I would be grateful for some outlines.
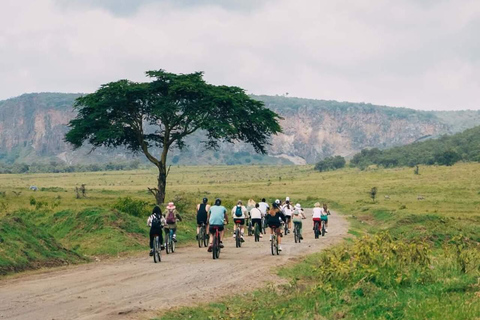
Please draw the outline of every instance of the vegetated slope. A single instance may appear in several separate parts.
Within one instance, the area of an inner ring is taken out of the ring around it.
[[[133,216],[119,211],[100,208],[90,208],[76,212],[69,209],[54,213],[46,210],[22,211],[0,218],[0,274],[44,267],[55,266],[86,261],[88,256],[108,255],[113,256],[126,252],[145,248],[147,229],[143,218]]]
[[[451,136],[445,135],[439,138],[415,143],[409,145],[383,150],[376,149],[364,150],[354,156],[350,163],[353,166],[363,168],[372,164],[381,165],[385,167],[410,166],[414,166],[420,164],[433,165],[431,164],[450,165],[462,160],[468,162],[472,161],[476,162],[480,162],[480,126],[461,132]]]
[[[11,215],[0,218],[0,275],[12,272],[17,272],[29,269],[33,269],[45,266],[55,266],[83,261],[86,260],[78,254],[67,249],[63,246],[50,234],[43,229],[38,227],[28,219],[18,216]]]
[[[411,143],[422,138],[454,133],[469,127],[480,124],[480,113],[476,111],[464,111],[445,113],[417,111],[412,109],[377,106],[369,104],[267,96],[252,96],[264,102],[267,107],[275,111],[285,119],[281,121],[283,133],[273,137],[266,156],[256,154],[252,148],[244,144],[221,144],[218,151],[206,150],[202,143],[204,137],[200,131],[186,140],[187,147],[184,151],[172,150],[168,157],[172,164],[243,164],[258,163],[262,164],[313,163],[332,155],[350,156],[365,148],[384,148]],[[16,98],[0,101],[0,162],[11,164],[16,163],[62,162],[69,164],[80,164],[117,162],[135,158],[135,156],[122,149],[111,150],[100,148],[89,154],[91,148],[87,146],[75,151],[64,140],[64,135],[68,130],[67,124],[75,115],[72,105],[79,94],[41,93],[39,94],[26,94]],[[143,154],[138,158],[144,160]]]

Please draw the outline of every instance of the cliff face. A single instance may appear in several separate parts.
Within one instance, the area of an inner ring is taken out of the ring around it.
[[[199,133],[187,141],[188,147],[185,151],[172,150],[170,157],[174,163],[203,164],[225,163],[229,164],[250,163],[313,163],[327,156],[335,155],[350,156],[364,148],[384,148],[411,143],[421,138],[456,132],[465,127],[465,122],[461,119],[468,119],[468,126],[480,125],[480,113],[476,111],[463,111],[449,115],[418,111],[401,108],[393,108],[361,104],[279,97],[255,96],[254,98],[264,101],[266,106],[280,114],[285,119],[280,122],[284,132],[272,138],[272,145],[269,149],[269,157],[255,155],[250,147],[240,144],[222,144],[219,151],[207,151],[198,143],[201,139]],[[43,94],[28,94],[0,102],[0,161],[11,163],[59,160],[71,163],[90,163],[100,161],[105,162],[132,157],[123,150],[98,150],[90,155],[88,146],[74,152],[63,140],[68,129],[67,124],[75,115],[72,105],[79,94],[41,93]],[[453,117],[455,121],[447,121]]]

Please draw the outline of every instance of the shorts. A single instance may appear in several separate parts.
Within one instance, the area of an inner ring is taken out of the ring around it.
[[[328,216],[326,215],[322,215],[321,218],[322,221],[328,221]]]
[[[285,222],[288,223],[291,221],[291,216],[286,215],[285,218]]]
[[[209,230],[210,234],[215,234],[216,232],[215,228],[216,229],[217,227],[219,231],[223,231],[224,229],[224,225],[210,225]]]
[[[201,220],[197,219],[197,226],[200,227],[202,226],[202,224],[208,225],[206,218],[205,220]]]
[[[234,221],[235,224],[241,224],[239,225],[244,226],[245,224],[245,219],[241,218],[243,219],[235,218]]]
[[[320,222],[321,220],[321,218],[313,218],[313,222]]]

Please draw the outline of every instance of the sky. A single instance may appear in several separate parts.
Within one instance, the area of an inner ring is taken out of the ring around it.
[[[305,98],[369,103],[425,110],[443,110],[480,109],[480,1],[474,0],[265,0],[0,0],[0,100],[32,92],[94,92],[103,84],[121,79],[146,82],[145,71],[162,69],[174,73],[204,72],[204,79],[211,84],[243,87],[249,94],[282,95]]]

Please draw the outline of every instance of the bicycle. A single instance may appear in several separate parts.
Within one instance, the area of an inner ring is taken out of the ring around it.
[[[287,215],[286,220],[284,227],[284,233],[286,236],[289,232],[289,230],[288,225],[291,218],[292,217],[288,216]]]
[[[220,242],[220,235],[219,228],[218,226],[214,226],[211,228],[215,229],[215,234],[213,240],[212,247],[212,251],[213,259],[218,259],[220,255],[220,249],[221,251]]]
[[[235,230],[235,236],[236,246],[237,248],[241,247],[241,239],[240,224],[240,220],[235,220],[236,229]]]
[[[314,231],[315,239],[318,239],[320,234],[320,223],[319,221],[315,221],[314,226]]]
[[[254,232],[252,224],[252,221],[249,217],[248,222],[248,236],[252,236]]]
[[[165,247],[166,251],[167,254],[172,253],[174,253],[176,245],[175,246],[175,241],[173,241],[173,229],[169,229],[169,233],[167,236],[166,249]]]
[[[301,241],[300,228],[300,224],[296,223],[298,224],[294,224],[294,235],[295,243],[300,243]]]
[[[154,263],[161,262],[161,249],[160,236],[157,234],[154,235],[153,248],[153,255]]]
[[[261,227],[263,234],[266,234],[266,219],[264,215],[262,218],[262,223],[261,221],[262,227]]]
[[[325,225],[326,221],[325,220],[321,220],[321,233],[322,237],[325,236]]]
[[[255,226],[254,232],[255,242],[259,242],[260,238],[260,231],[261,233],[260,227],[258,223],[256,223]]]
[[[272,255],[279,255],[279,245],[278,240],[279,234],[277,233],[281,232],[278,227],[273,227],[273,233],[271,241],[271,251]]]
[[[200,228],[199,233],[197,236],[198,244],[200,248],[204,245],[204,247],[208,247],[209,241],[209,237],[206,230],[206,226],[203,222]]]

